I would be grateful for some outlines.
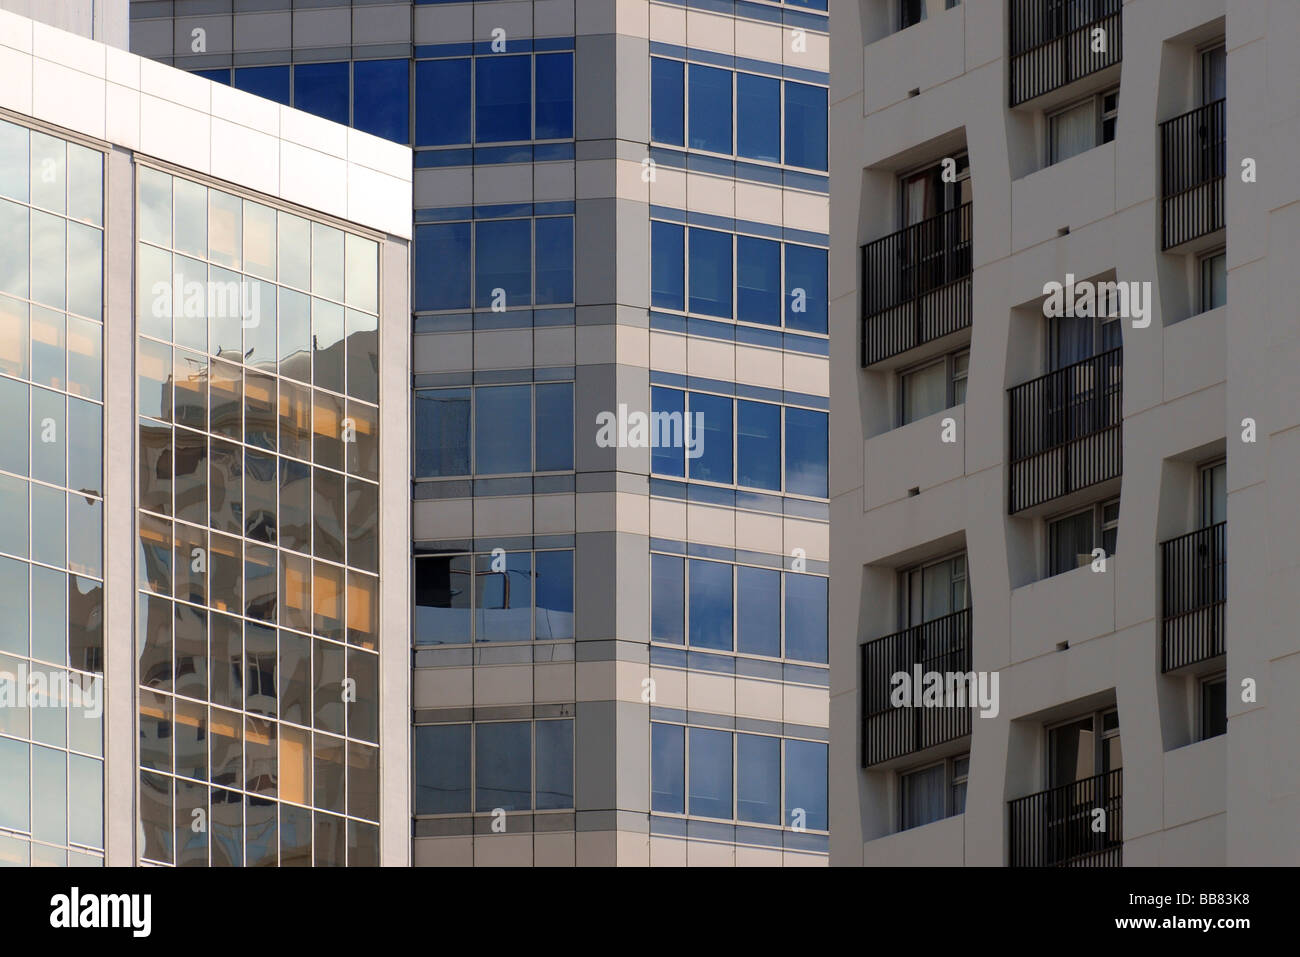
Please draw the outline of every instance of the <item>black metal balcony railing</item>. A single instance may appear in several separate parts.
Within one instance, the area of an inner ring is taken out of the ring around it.
[[[863,366],[869,365],[971,325],[971,202],[953,208],[865,245],[862,251]]]
[[[1014,867],[1117,867],[1122,865],[1122,768],[1110,771],[1018,799],[1010,802],[1010,864]],[[1094,813],[1098,808],[1104,811],[1104,820]]]
[[[1122,58],[1122,0],[1011,0],[1010,19],[1010,103],[1013,107],[1119,62]]]
[[[1226,554],[1226,522],[1221,522],[1161,543],[1162,587],[1162,671],[1168,671],[1225,654]]]
[[[1223,228],[1226,161],[1226,99],[1220,99],[1160,124],[1162,149],[1162,248],[1168,249]]]
[[[1009,513],[1014,513],[1122,474],[1122,348],[1116,348],[1064,367],[1010,389],[1010,428]]]
[[[902,672],[912,676],[918,664],[922,673],[932,672],[969,674],[971,669],[970,609],[965,609],[862,645],[861,671],[863,711],[863,766],[867,767],[971,734],[971,707],[896,707],[891,704],[892,675]]]

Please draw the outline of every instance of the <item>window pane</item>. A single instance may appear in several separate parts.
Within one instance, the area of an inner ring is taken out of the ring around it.
[[[535,303],[541,305],[569,303],[574,301],[573,276],[573,265],[574,221],[572,217],[554,217],[535,220],[537,269]]]
[[[347,124],[349,120],[349,63],[318,63],[298,64],[294,65],[294,107],[342,124]]]
[[[827,602],[827,578],[800,573],[785,573],[785,596],[786,658],[822,663],[827,662],[828,607]]]
[[[435,644],[457,644],[470,642],[470,599],[473,582],[470,570],[470,556],[430,556],[417,558],[415,562],[415,641],[416,645]]]
[[[945,766],[941,764],[927,769],[902,776],[901,781],[904,830],[945,818]]]
[[[651,390],[652,420],[651,431],[651,468],[653,473],[681,477],[685,476],[686,431],[685,408],[685,392],[652,385]],[[703,435],[691,435],[696,446],[702,441]]]
[[[685,226],[659,221],[651,221],[651,303],[653,307],[671,309],[681,311],[685,309]]]
[[[827,413],[799,408],[787,407],[786,412],[786,461],[785,476],[786,492],[819,497],[827,496],[827,473],[828,451]]]
[[[733,819],[732,796],[732,733],[724,731],[693,727],[688,729],[690,738],[689,759],[690,763],[689,784],[690,795],[689,810],[690,815]]]
[[[575,633],[573,619],[574,572],[573,568],[574,554],[572,550],[536,552],[535,556],[536,568],[536,588],[535,635],[538,640],[559,639],[572,639]]]
[[[29,211],[26,207],[4,200],[0,200],[0,234],[6,237],[5,243],[0,246],[0,291],[24,298],[28,297],[29,261],[28,237],[29,233]]]
[[[360,130],[405,145],[409,143],[409,60],[360,60],[354,63],[353,106],[354,126]]]
[[[531,722],[478,723],[475,730],[476,806],[477,811],[491,811],[500,807],[506,811],[531,809]]]
[[[573,763],[573,720],[541,721],[536,723],[537,758],[536,806],[538,810],[566,808],[572,808],[574,804]]]
[[[567,139],[573,137],[573,53],[568,53],[536,55],[535,62],[537,99],[535,139]]]
[[[732,71],[692,63],[689,67],[689,110],[689,147],[727,154],[732,154]]]
[[[738,734],[737,742],[737,818],[741,820],[774,825],[781,824],[780,789],[781,777],[780,738],[762,735]]]
[[[557,383],[536,386],[536,470],[540,472],[573,469],[573,383]]]
[[[947,408],[947,367],[945,361],[940,361],[902,376],[902,385],[903,423],[908,424]]]
[[[4,121],[0,121],[0,195],[11,197],[23,201],[27,201],[30,173],[28,159],[30,132],[24,127]]]
[[[1089,510],[1051,523],[1049,531],[1049,537],[1051,549],[1049,574],[1057,574],[1092,563],[1094,520],[1093,510]]]
[[[737,236],[737,318],[744,321],[780,326],[781,318],[780,263],[781,243],[745,236]]]
[[[685,610],[684,558],[656,553],[651,555],[651,599],[652,603],[651,618],[651,640],[682,644],[684,640]]]
[[[470,222],[455,223],[417,226],[415,238],[413,292],[414,308],[418,311],[470,308]]]
[[[651,765],[652,811],[668,813],[685,813],[685,768],[684,727],[657,723],[651,723]]]
[[[528,140],[532,138],[531,123],[531,56],[499,56],[476,58],[476,142],[483,143]]]
[[[103,204],[102,198],[103,184],[103,153],[70,142],[67,147],[68,153],[69,196],[68,211],[70,217],[84,220],[102,226]]]
[[[684,66],[682,62],[655,57],[651,59],[651,137],[653,141],[680,146],[684,144]]]
[[[828,106],[827,89],[795,82],[785,81],[785,164],[825,171],[827,167],[827,138]]]
[[[737,567],[737,650],[746,653],[776,657],[780,657],[781,607],[781,571],[741,565]]]
[[[1051,163],[1057,163],[1090,149],[1095,145],[1096,133],[1093,101],[1090,100],[1050,118],[1051,154]]]
[[[780,162],[780,79],[743,73],[736,74],[737,124],[737,155],[772,162]]]
[[[102,246],[103,232],[99,229],[73,222],[68,222],[68,254],[73,265],[69,272],[68,283],[68,311],[99,320],[102,310]]]
[[[696,413],[703,413],[703,432],[698,438],[700,455],[690,461],[689,476],[693,479],[729,484],[733,483],[732,454],[732,399],[725,397],[701,393],[690,393],[690,410],[693,428]]]
[[[825,334],[827,330],[827,250],[819,248],[790,244],[784,246],[786,279],[785,300],[785,320],[787,327],[797,330]]]
[[[428,145],[435,146],[470,143],[470,60],[466,58],[417,61],[416,66],[416,130],[415,145]]]
[[[290,83],[288,66],[269,66],[267,67],[247,67],[234,69],[234,88],[286,105],[290,105]]]
[[[786,824],[792,823],[795,809],[801,808],[806,812],[805,824],[809,829],[828,830],[827,801],[827,745],[822,743],[788,739],[785,743],[786,753]]]
[[[732,315],[733,268],[732,263],[732,234],[691,227],[689,239],[690,311],[729,319]]]
[[[733,647],[733,620],[732,565],[716,562],[692,559],[688,563],[689,569],[689,644],[694,647],[731,651]]]
[[[440,390],[416,390],[415,395],[415,474],[419,477],[470,475],[469,433],[470,429],[470,389],[444,389]]]
[[[476,390],[475,427],[476,443],[475,474],[527,473],[531,471],[531,387],[525,385],[480,388]]]
[[[416,726],[415,733],[416,814],[432,814],[454,812],[468,812],[470,808],[470,724],[435,726]]]
[[[781,407],[775,404],[737,400],[737,484],[780,492],[781,484]]]
[[[529,304],[531,300],[531,220],[489,220],[476,222],[475,257],[476,268],[475,307],[500,309]]]
[[[530,552],[510,552],[501,557],[482,555],[476,557],[476,579],[475,600],[476,618],[475,637],[477,641],[527,641],[531,638],[532,580]]]

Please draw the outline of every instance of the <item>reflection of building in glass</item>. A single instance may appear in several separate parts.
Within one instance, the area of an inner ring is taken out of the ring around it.
[[[410,182],[410,152],[311,116],[277,108],[195,78],[0,11],[0,38],[15,74],[29,76],[40,111],[7,110],[0,120],[0,627],[0,687],[0,727],[0,864],[318,865],[404,863],[407,856],[408,449],[409,222]],[[84,105],[131,99],[133,126]],[[33,681],[58,692],[25,694]],[[105,10],[90,10],[97,32]]]

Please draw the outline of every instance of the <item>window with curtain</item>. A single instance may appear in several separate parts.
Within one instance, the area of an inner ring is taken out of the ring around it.
[[[903,775],[901,781],[902,828],[905,830],[943,819],[946,815],[946,764],[939,764],[929,768]]]
[[[1095,102],[1091,99],[1050,117],[1050,157],[1049,164],[1059,163],[1092,148],[1097,141]]]

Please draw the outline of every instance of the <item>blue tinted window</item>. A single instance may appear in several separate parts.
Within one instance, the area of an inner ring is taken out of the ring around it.
[[[746,734],[737,734],[737,819],[745,821],[775,825],[781,824],[781,739],[777,737]]]
[[[682,62],[658,58],[651,58],[651,138],[655,141],[679,146],[684,145],[684,66]]]
[[[470,143],[470,59],[419,60],[416,64],[416,116],[415,145],[452,145]]]
[[[414,730],[415,742],[415,775],[416,779],[415,814],[430,814],[456,812],[465,813],[470,811],[470,725],[417,726]]]
[[[652,307],[685,311],[685,226],[659,221],[651,221],[651,300]]]
[[[555,383],[536,385],[536,471],[558,471],[573,469],[573,383]]]
[[[422,224],[415,227],[413,294],[414,308],[418,311],[470,308],[470,246],[471,224],[467,222],[443,224]]]
[[[511,810],[527,810],[531,808],[531,722],[478,723],[475,730],[476,794],[476,811],[489,812],[496,808]]]
[[[732,565],[692,558],[688,563],[689,589],[689,643],[694,647],[731,651],[733,647]]]
[[[473,581],[470,555],[439,555],[418,558],[415,562],[415,641],[416,645],[435,644],[461,644],[470,642],[471,628],[470,599]]]
[[[732,154],[732,71],[692,63],[689,67],[689,147],[727,154]]]
[[[785,476],[786,492],[826,498],[828,449],[827,413],[788,406],[786,410],[786,455]]]
[[[532,552],[507,552],[503,557],[486,554],[475,557],[475,641],[528,641],[531,635],[532,579]]]
[[[536,572],[536,620],[535,635],[538,640],[569,639],[574,637],[573,613],[574,591],[573,550],[536,552],[535,556]]]
[[[409,60],[372,60],[355,62],[353,91],[354,103],[354,126],[359,130],[402,144],[409,144]]]
[[[826,11],[828,7],[828,0],[783,0],[787,5],[807,8],[815,10]]]
[[[569,303],[574,301],[574,269],[573,265],[574,221],[572,217],[539,218],[535,223],[536,240],[535,244],[537,269],[535,303],[541,305]]]
[[[823,170],[827,170],[827,129],[828,115],[827,92],[825,88],[787,81],[785,85],[785,164]]]
[[[827,663],[827,578],[799,573],[785,573],[785,602],[786,658],[822,663]]]
[[[787,244],[785,248],[786,279],[785,302],[785,321],[788,328],[823,334],[827,332],[827,250],[814,247]]]
[[[553,720],[536,722],[537,775],[536,788],[536,806],[538,810],[572,808],[574,804],[573,750],[574,740],[572,720]]]
[[[781,489],[781,407],[775,404],[738,400],[737,405],[737,471],[736,484],[775,491]]]
[[[713,230],[691,228],[689,237],[690,311],[729,319],[732,315],[733,270],[732,265],[732,234]]]
[[[349,64],[345,62],[335,63],[316,63],[298,64],[294,66],[294,107],[336,122],[347,124],[349,120]]]
[[[684,594],[684,558],[654,553],[651,557],[651,594],[652,606],[651,635],[653,640],[680,644],[684,642],[685,601]]]
[[[728,484],[733,484],[732,453],[732,402],[730,398],[707,394],[691,393],[690,405],[692,428],[696,419],[696,412],[703,415],[703,434],[697,437],[699,456],[689,460],[689,478]]]
[[[667,813],[685,813],[685,768],[684,727],[657,723],[651,723],[651,765],[652,811]]]
[[[794,824],[794,812],[801,808],[805,813],[805,824],[808,829],[827,830],[827,744],[787,738],[785,742],[786,756],[786,825]]]
[[[469,439],[470,427],[470,389],[416,390],[415,395],[415,474],[422,477],[470,475]]]
[[[779,325],[781,321],[781,243],[747,236],[737,236],[737,318],[743,321]]]
[[[531,121],[531,55],[481,57],[476,59],[476,142],[483,143],[528,140],[532,138]]]
[[[781,605],[780,600],[781,571],[738,565],[736,569],[737,581],[737,650],[745,653],[776,657],[780,656]]]
[[[651,402],[654,421],[658,421],[662,415],[672,417],[666,421],[678,423],[681,431],[677,433],[684,437],[685,427],[685,395],[684,391],[655,386],[652,386]],[[651,449],[651,468],[654,473],[673,476],[685,477],[685,443],[656,445]],[[661,431],[652,425],[652,442]],[[701,437],[696,437],[694,441],[699,441]]]
[[[744,157],[779,163],[781,134],[780,81],[776,78],[740,73],[736,74],[737,127],[737,154]]]
[[[724,731],[693,727],[689,730],[690,790],[689,813],[694,816],[702,816],[731,819],[733,815],[732,800],[732,733]]]
[[[476,265],[475,305],[479,308],[489,308],[499,301],[506,307],[525,305],[531,301],[531,241],[532,221],[527,219],[515,220],[485,220],[476,223],[475,259]],[[499,299],[498,289],[504,294],[504,300]]]
[[[201,70],[193,71],[196,75],[208,80],[226,85],[231,85],[231,70],[227,69],[212,69],[210,70]]]
[[[567,139],[573,137],[574,110],[573,105],[573,53],[556,53],[539,55],[535,59],[536,87],[536,116],[535,139]]]
[[[237,68],[234,72],[234,85],[237,89],[290,106],[290,81],[289,66],[248,67]]]
[[[531,454],[531,385],[513,385],[477,388],[475,398],[475,470],[477,474],[525,473],[532,471]]]

